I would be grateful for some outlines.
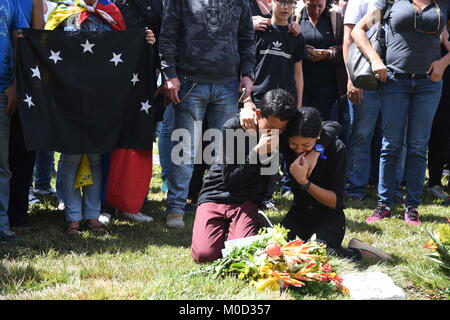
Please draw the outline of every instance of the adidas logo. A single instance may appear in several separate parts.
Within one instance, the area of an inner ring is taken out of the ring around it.
[[[281,43],[277,41],[275,42],[273,42],[274,47],[278,49],[280,49],[280,48],[282,44],[283,43]]]

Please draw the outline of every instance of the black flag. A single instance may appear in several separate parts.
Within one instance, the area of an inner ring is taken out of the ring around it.
[[[138,32],[132,31],[87,32],[43,31],[26,29],[24,39],[19,39],[17,70],[17,101],[27,147],[30,150],[42,150],[57,151],[69,154],[85,154],[110,152],[116,148],[135,149],[151,149],[155,124],[155,112],[153,94],[156,84],[153,68],[153,52],[150,46],[146,43],[144,30]]]

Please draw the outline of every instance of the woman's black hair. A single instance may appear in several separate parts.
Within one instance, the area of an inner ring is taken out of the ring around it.
[[[275,89],[267,92],[260,101],[259,108],[264,118],[271,116],[278,118],[283,121],[288,121],[294,118],[297,113],[297,109],[294,97],[290,93],[285,90],[281,89]]]
[[[320,113],[316,108],[304,106],[299,108],[299,112],[298,119],[290,122],[286,129],[286,133],[288,137],[300,136],[307,138],[313,138],[318,137],[322,128],[322,122],[321,118]]]

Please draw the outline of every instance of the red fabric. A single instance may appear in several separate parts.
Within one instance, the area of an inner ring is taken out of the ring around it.
[[[224,248],[224,241],[242,238],[256,235],[259,228],[259,224],[257,219],[258,213],[258,206],[250,200],[240,204],[219,204],[211,202],[203,203],[197,208],[196,212],[192,238],[192,258],[198,263],[214,261],[222,256],[221,250]]]
[[[122,211],[136,214],[142,209],[143,202],[146,197],[151,180],[152,174],[152,150],[116,149],[111,155],[109,172],[106,190],[106,200],[109,205]]]
[[[98,1],[97,5],[95,9],[97,15],[103,19],[102,15],[97,10],[101,10],[109,14],[113,18],[116,23],[112,24],[105,20],[104,21],[108,23],[114,30],[118,31],[122,30],[126,30],[125,22],[121,13],[117,6],[113,3],[107,0]],[[80,26],[89,16],[92,12],[84,11],[79,15],[78,20]]]

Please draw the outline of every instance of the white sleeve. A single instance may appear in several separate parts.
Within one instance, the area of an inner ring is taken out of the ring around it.
[[[344,24],[348,24],[355,25],[361,20],[364,15],[362,11],[362,3],[366,0],[349,0],[348,3],[345,14],[344,19]]]

